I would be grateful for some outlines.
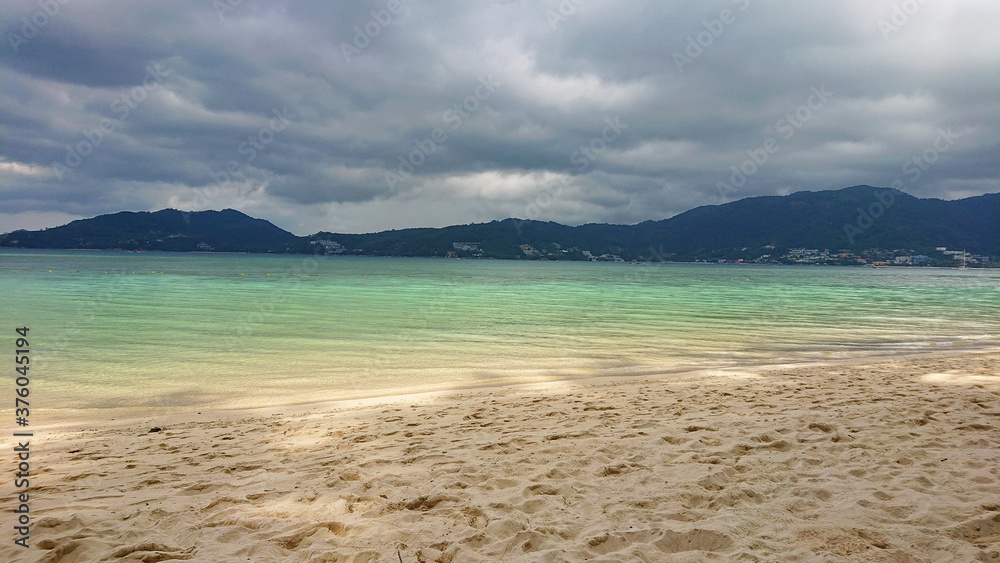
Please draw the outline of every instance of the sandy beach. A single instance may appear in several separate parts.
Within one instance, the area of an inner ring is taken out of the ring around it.
[[[304,405],[282,409],[174,415],[125,422],[90,421],[39,430],[32,442],[31,548],[15,547],[10,525],[0,551],[2,561],[263,561],[1000,561],[1000,351],[821,365],[720,370],[668,376],[621,377],[386,398],[360,404]],[[5,478],[3,506],[13,506],[13,481]]]

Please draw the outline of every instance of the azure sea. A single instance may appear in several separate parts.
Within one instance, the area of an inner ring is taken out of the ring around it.
[[[13,346],[16,327],[28,326],[32,355],[32,398],[43,413],[92,413],[96,409],[119,415],[216,407],[248,407],[506,383],[546,381],[590,376],[662,373],[704,368],[780,363],[1000,346],[1000,271],[909,268],[853,268],[328,257],[324,256],[0,250],[0,284],[9,349]]]

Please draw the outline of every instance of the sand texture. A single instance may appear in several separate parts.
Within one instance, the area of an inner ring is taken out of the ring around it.
[[[203,561],[207,562],[422,561],[1000,561],[1000,353],[921,357],[854,364],[721,371],[677,376],[602,379],[397,398],[377,405],[348,408],[311,406],[282,412],[207,413],[117,425],[94,422],[47,432],[35,442],[32,547],[25,551],[6,540],[0,546],[1,561]],[[3,506],[12,506],[12,483],[5,483]]]

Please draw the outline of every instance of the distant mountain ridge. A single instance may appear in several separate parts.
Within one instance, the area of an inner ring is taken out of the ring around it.
[[[30,248],[93,249],[112,249],[180,251],[211,250],[223,252],[294,252],[303,250],[301,238],[280,228],[265,220],[252,218],[236,210],[206,211],[187,213],[172,209],[153,212],[122,212],[74,221],[62,226],[38,231],[18,231],[0,236],[0,246],[14,246]]]
[[[942,246],[990,256],[1000,255],[1000,193],[951,201],[918,198],[894,189],[857,186],[834,191],[798,192],[785,196],[757,196],[719,205],[701,206],[668,219],[629,225],[589,224],[574,227],[548,222],[513,219],[438,228],[415,228],[364,234],[319,233],[301,238],[268,222],[231,209],[188,213],[170,209],[153,212],[123,212],[75,221],[63,226],[37,231],[17,231],[0,236],[0,246],[28,248],[72,248],[187,251],[310,253],[320,250],[328,253],[385,256],[589,259],[600,254],[628,260],[684,260],[749,259],[793,248],[864,250],[869,249],[904,249],[927,254]]]

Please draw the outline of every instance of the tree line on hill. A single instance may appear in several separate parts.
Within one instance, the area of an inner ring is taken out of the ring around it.
[[[526,259],[681,261],[711,260],[778,261],[793,249],[823,249],[838,255],[861,256],[872,249],[895,249],[932,258],[929,263],[952,262],[954,257],[943,258],[939,248],[955,249],[989,257],[1000,256],[1000,193],[957,200],[921,199],[893,189],[858,186],[833,191],[799,192],[784,196],[752,197],[720,205],[702,206],[670,218],[631,225],[591,224],[568,226],[552,222],[512,219],[437,228],[414,228],[363,234],[321,232],[300,238],[262,219],[255,219],[235,210],[186,212],[169,209],[153,212],[122,212],[75,221],[63,226],[36,231],[21,230],[0,235],[0,246],[26,248],[93,249],[275,253],[323,253],[344,255]]]

